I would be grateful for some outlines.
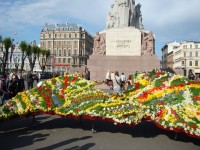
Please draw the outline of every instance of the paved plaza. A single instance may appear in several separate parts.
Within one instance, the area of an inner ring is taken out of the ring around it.
[[[63,150],[118,150],[161,150],[199,150],[200,146],[200,141],[196,139],[191,138],[182,133],[179,133],[177,139],[174,139],[175,135],[173,132],[159,129],[155,125],[148,121],[141,123],[134,127],[124,126],[116,126],[110,122],[106,122],[98,120],[94,122],[87,120],[77,120],[70,118],[60,118],[59,116],[41,115],[36,116],[36,122],[34,126],[32,123],[32,117],[21,119],[20,118],[0,123],[0,138],[1,142],[0,147],[1,150],[8,150],[12,149],[23,150],[50,150],[54,149]],[[91,130],[93,126],[96,131],[94,134]]]

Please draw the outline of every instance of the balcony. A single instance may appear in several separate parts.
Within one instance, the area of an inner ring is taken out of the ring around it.
[[[74,58],[77,58],[81,56],[78,54],[71,54],[70,56]]]

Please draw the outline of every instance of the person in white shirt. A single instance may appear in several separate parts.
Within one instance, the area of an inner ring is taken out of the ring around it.
[[[121,89],[124,90],[125,90],[125,89],[126,75],[125,77],[124,73],[122,73],[120,77],[121,81]]]
[[[109,69],[106,74],[106,83],[108,86],[110,79],[111,81],[111,76],[110,71]]]
[[[111,80],[110,89],[113,90],[113,82],[115,79],[115,73],[113,72],[111,72]]]
[[[116,93],[121,92],[121,79],[120,79],[118,71],[116,71],[115,74],[113,82],[113,86],[114,92],[118,92]]]

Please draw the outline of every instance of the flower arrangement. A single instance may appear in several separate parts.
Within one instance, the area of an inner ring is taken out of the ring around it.
[[[164,129],[171,130],[178,132],[184,132],[189,135],[200,139],[200,81],[191,81],[184,77],[179,75],[172,75],[166,72],[162,72],[158,70],[153,70],[153,71],[137,73],[133,74],[134,86],[133,88],[121,93],[117,93],[109,94],[95,88],[95,84],[99,84],[99,82],[85,80],[81,75],[77,74],[73,75],[69,74],[47,80],[39,84],[38,87],[30,90],[19,93],[7,103],[0,108],[0,119],[7,119],[16,116],[21,116],[40,111],[47,113],[52,112],[58,115],[65,116],[84,117],[90,119],[102,119],[114,122],[116,124],[122,124],[135,125],[145,119],[151,120],[158,126]]]

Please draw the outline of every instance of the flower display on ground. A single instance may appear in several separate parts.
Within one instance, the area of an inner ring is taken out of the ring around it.
[[[175,75],[157,70],[152,70],[154,71],[136,73],[132,75],[134,84],[133,88],[122,92],[123,93],[115,93],[109,94],[95,88],[95,84],[99,84],[101,82],[84,80],[81,75],[77,74],[73,75],[69,74],[44,81],[38,84],[38,87],[30,90],[19,93],[0,108],[0,119],[2,120],[11,118],[17,116],[23,116],[32,113],[39,112],[56,114],[62,116],[72,116],[76,118],[99,119],[111,121],[115,124],[121,125],[122,124],[135,125],[144,120],[150,120],[155,123],[159,127],[168,130],[172,130],[176,132],[184,132],[188,135],[200,139],[200,81],[192,81],[180,75]]]

